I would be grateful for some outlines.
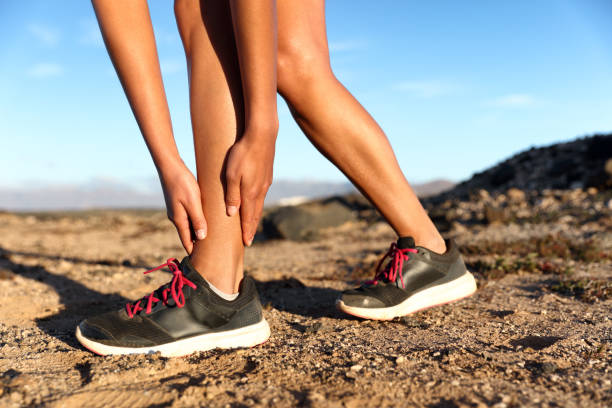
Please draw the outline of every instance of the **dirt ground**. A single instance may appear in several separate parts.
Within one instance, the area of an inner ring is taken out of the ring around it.
[[[45,214],[0,214],[0,407],[35,406],[80,407],[299,406],[319,407],[402,406],[457,407],[567,406],[572,407],[612,406],[612,324],[610,224],[597,221],[575,225],[558,223],[481,225],[448,232],[465,250],[465,260],[478,278],[479,290],[472,298],[388,322],[365,321],[343,315],[333,307],[339,291],[371,276],[373,266],[395,237],[387,224],[358,222],[328,231],[312,242],[265,241],[255,243],[246,253],[247,272],[256,278],[273,336],[265,344],[249,349],[202,352],[183,358],[165,359],[156,355],[144,356],[99,357],[82,348],[73,336],[76,325],[85,317],[121,306],[129,299],[138,299],[170,279],[165,271],[142,276],[145,270],[183,253],[173,228],[162,211],[105,211]]]

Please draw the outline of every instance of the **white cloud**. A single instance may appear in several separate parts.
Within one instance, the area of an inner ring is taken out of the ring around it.
[[[333,41],[328,44],[329,49],[330,53],[345,52],[352,51],[365,48],[366,44],[364,41],[349,40],[345,41]]]
[[[426,80],[424,81],[404,81],[396,83],[393,88],[398,91],[408,92],[422,98],[431,98],[452,93],[458,90],[459,86],[439,80]]]
[[[54,63],[39,63],[31,67],[27,70],[27,74],[32,77],[41,79],[44,78],[54,77],[62,75],[64,71],[62,66],[58,64]]]
[[[81,35],[79,39],[79,43],[86,45],[98,47],[104,47],[104,43],[98,24],[95,20],[91,19],[81,20],[79,24],[81,28]]]
[[[60,37],[59,31],[39,24],[32,23],[27,26],[27,30],[38,40],[44,45],[50,47],[54,47],[59,43]]]
[[[505,95],[489,101],[487,104],[491,106],[502,107],[508,107],[512,108],[519,107],[526,107],[533,106],[535,102],[534,96],[527,94],[516,94],[511,94]]]

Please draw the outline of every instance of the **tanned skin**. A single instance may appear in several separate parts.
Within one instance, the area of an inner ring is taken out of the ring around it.
[[[324,13],[324,0],[200,0],[176,0],[174,6],[177,23],[184,46],[189,74],[191,115],[197,167],[197,181],[181,160],[174,140],[147,3],[143,0],[92,0],[107,48],[160,176],[169,217],[175,225],[182,243],[199,272],[218,288],[228,293],[236,292],[243,275],[244,246],[251,244],[262,211],[265,195],[272,181],[272,170],[278,126],[276,91],[284,97],[296,121],[314,146],[341,170],[372,202],[400,236],[411,235],[417,244],[440,253],[445,252],[444,241],[404,176],[386,136],[375,121],[335,77],[330,67]]]

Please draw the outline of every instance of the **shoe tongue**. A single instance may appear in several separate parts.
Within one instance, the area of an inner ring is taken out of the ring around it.
[[[410,236],[407,236],[403,237],[399,237],[396,243],[397,247],[400,249],[413,248],[415,247],[415,243],[414,239]]]

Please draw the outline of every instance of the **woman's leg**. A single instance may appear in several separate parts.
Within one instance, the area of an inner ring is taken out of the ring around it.
[[[187,57],[190,85],[191,116],[193,129],[198,181],[201,191],[203,208],[208,227],[207,238],[197,242],[191,255],[192,262],[196,268],[208,281],[226,293],[235,293],[242,278],[244,249],[241,236],[240,217],[227,217],[224,195],[224,162],[227,152],[241,132],[243,124],[243,110],[240,75],[233,33],[229,2],[209,0],[175,0],[175,15]]]
[[[437,252],[445,252],[444,241],[402,173],[392,149],[383,131],[369,114],[335,77],[330,67],[324,14],[325,10],[324,0],[278,0],[278,90],[288,103],[294,118],[312,143],[331,161],[369,198],[400,236],[412,236],[417,244]]]

